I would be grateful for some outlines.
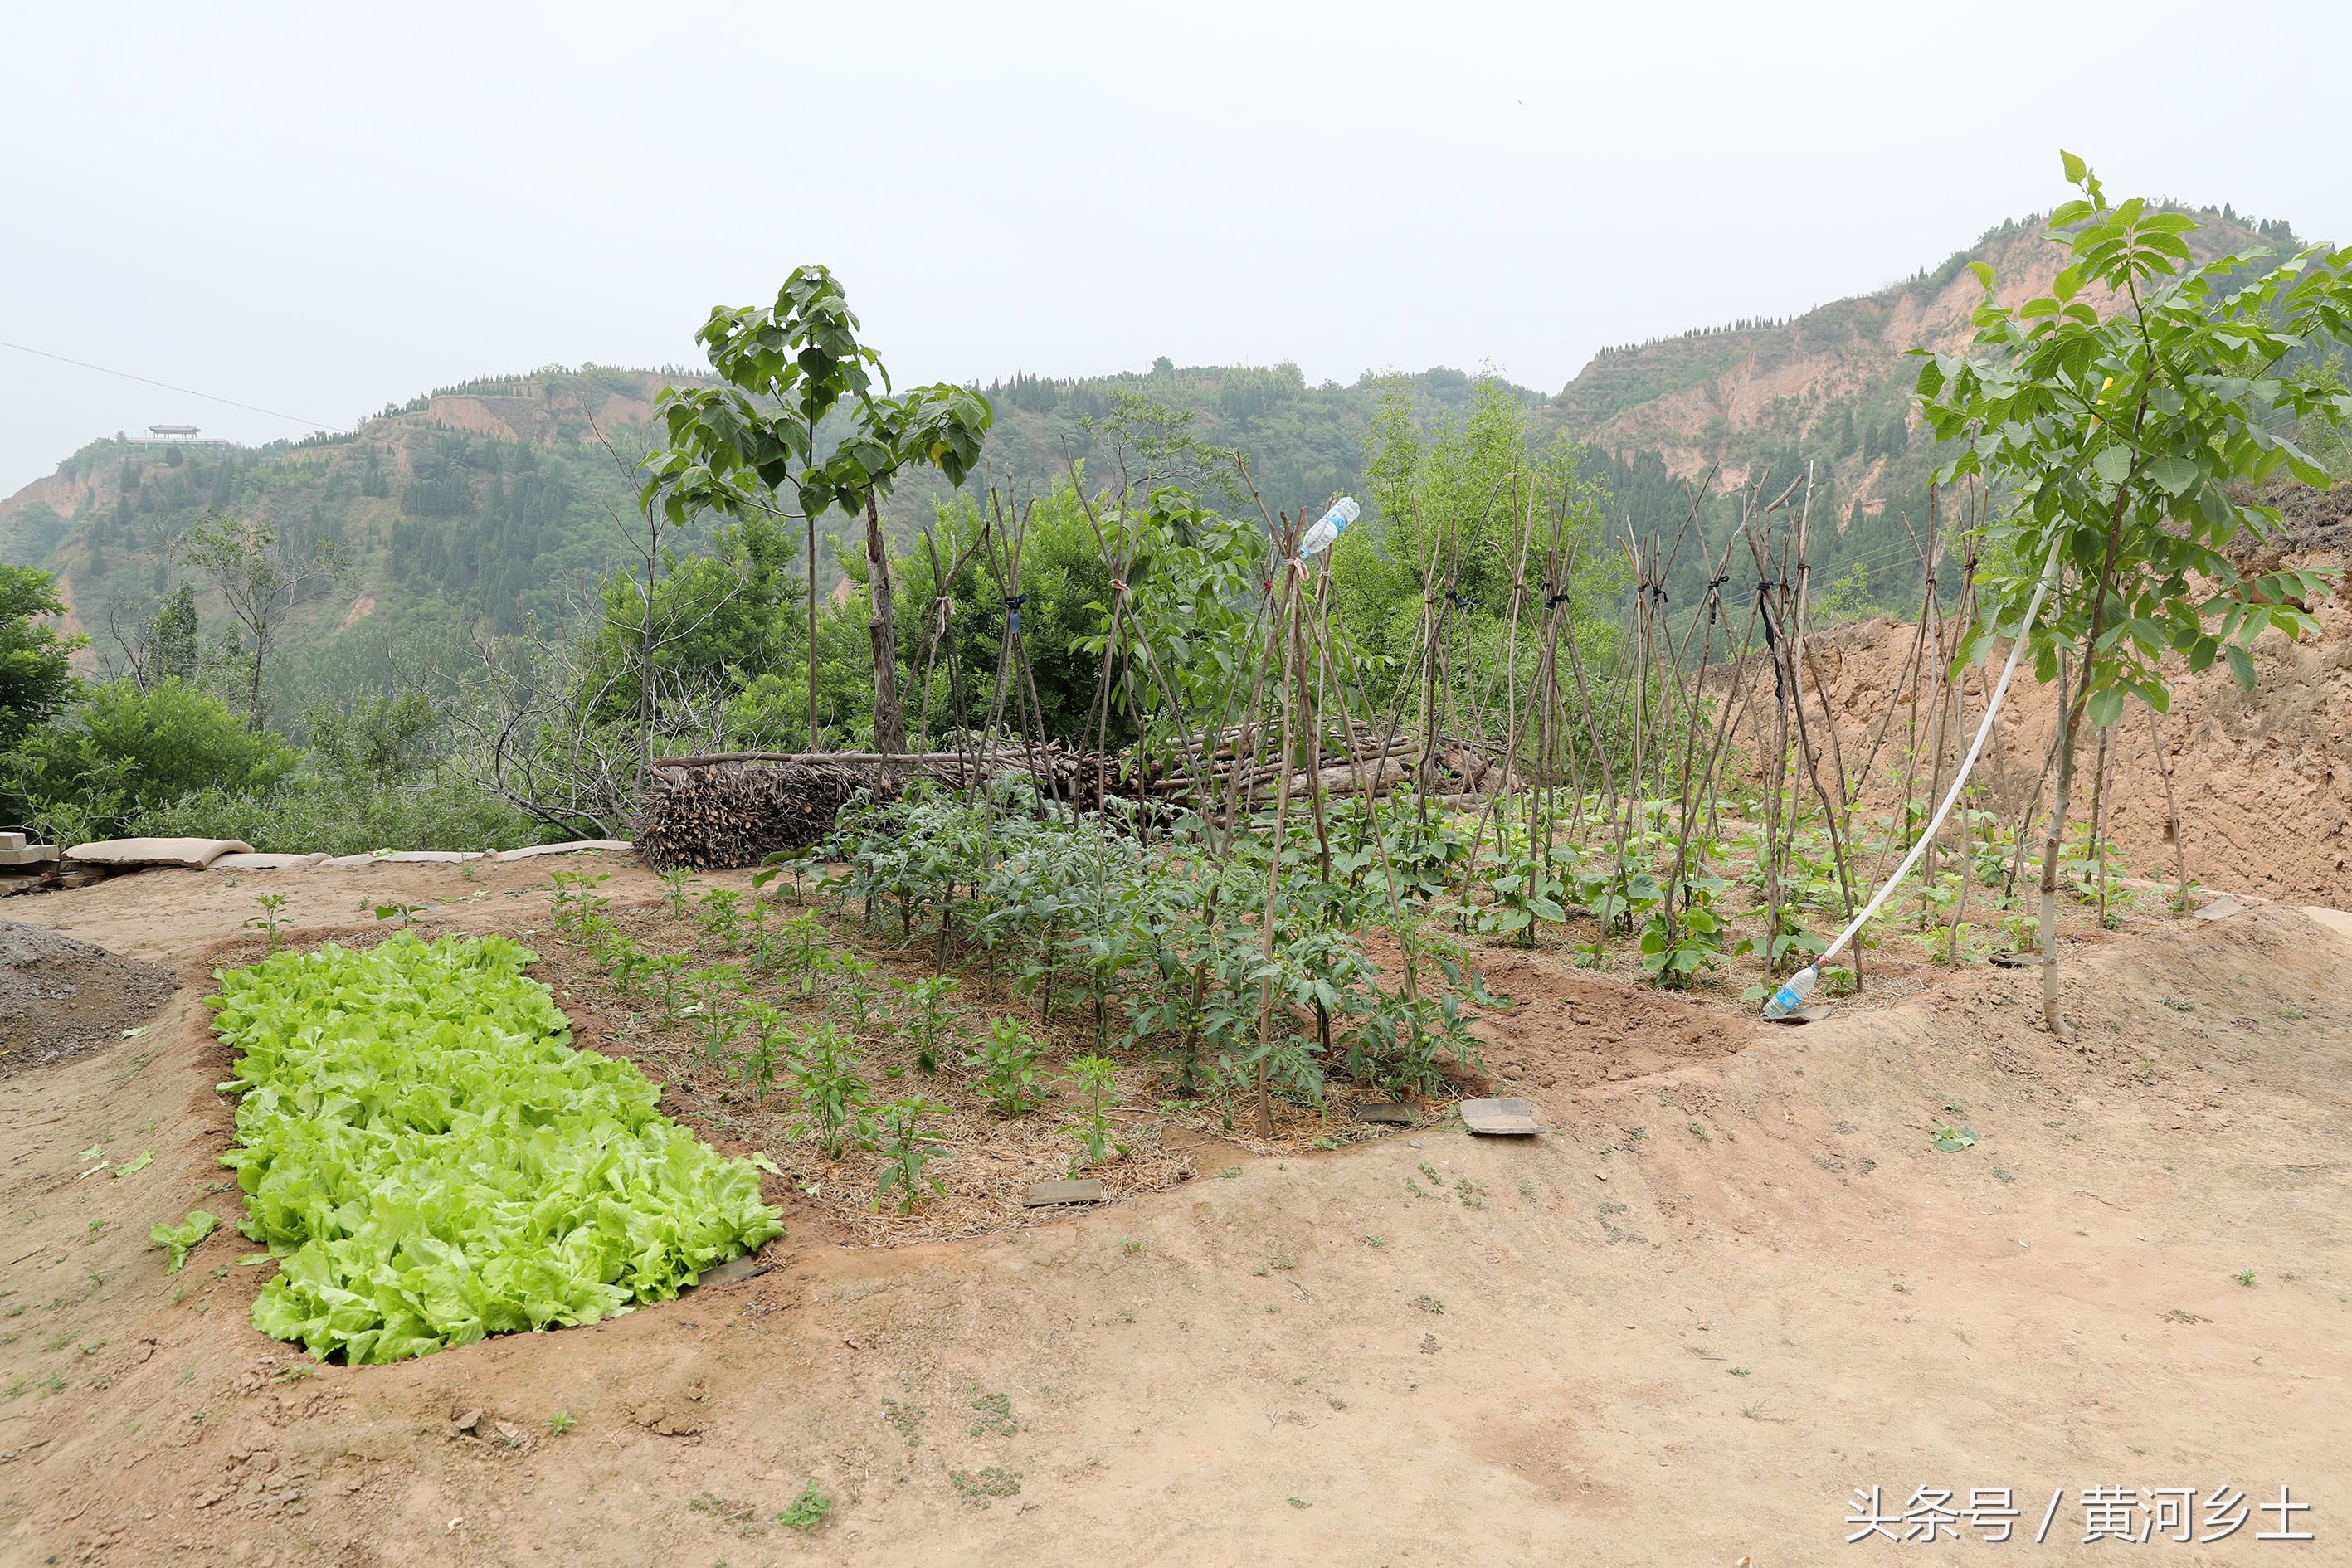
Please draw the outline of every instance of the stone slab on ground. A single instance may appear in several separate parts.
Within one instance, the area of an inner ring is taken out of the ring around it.
[[[322,864],[337,867],[356,867],[374,864],[459,863],[482,858],[482,852],[473,851],[420,851],[372,852],[323,858]]]
[[[613,839],[588,839],[553,844],[533,846],[500,852],[499,858],[504,860],[525,859],[542,856],[591,851],[629,851],[635,847],[632,841]]]
[[[1544,1131],[1534,1108],[1527,1100],[1516,1097],[1465,1100],[1458,1105],[1465,1129],[1482,1136],[1533,1136]]]
[[[22,842],[22,835],[0,836],[0,868],[40,867],[54,863],[58,859],[59,851],[55,845],[27,845]],[[20,841],[12,847],[4,843],[5,838],[15,838]]]
[[[591,839],[526,847],[510,850],[467,851],[416,850],[387,853],[372,852],[321,859],[325,865],[341,868],[357,867],[379,863],[458,863],[475,860],[510,861],[546,856],[593,851],[625,852],[635,847],[631,840]]]
[[[65,851],[65,861],[120,868],[166,867],[203,869],[226,853],[253,854],[253,847],[240,840],[194,837],[136,837],[96,841],[75,846]]]
[[[756,1278],[770,1272],[774,1265],[761,1261],[754,1254],[746,1254],[715,1266],[702,1273],[698,1281],[698,1287],[719,1285]]]
[[[214,860],[208,869],[224,871],[243,871],[311,868],[327,860],[328,857],[321,853],[306,854],[259,852],[226,854]]]
[[[1100,1202],[1106,1194],[1105,1182],[1098,1178],[1044,1181],[1032,1184],[1027,1190],[1024,1199],[1024,1207],[1041,1207],[1063,1205]]]

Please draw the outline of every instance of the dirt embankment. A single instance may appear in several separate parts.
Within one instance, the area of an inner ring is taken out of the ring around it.
[[[2168,880],[2176,865],[2162,767],[2169,765],[2190,876],[2210,887],[2352,908],[2352,580],[2340,580],[2333,596],[2313,605],[2321,629],[2302,643],[2270,632],[2252,649],[2258,684],[2246,693],[2221,662],[2200,674],[2171,668],[2172,709],[2152,723],[2146,707],[2132,703],[2113,731],[2108,763],[2106,826],[2132,873]],[[1859,766],[1880,741],[1865,799],[1883,812],[1894,802],[1916,749],[1916,799],[1928,791],[1931,692],[1926,680],[1908,676],[1916,628],[1879,617],[1807,638],[1807,703],[1817,673],[1839,727],[1839,750],[1849,771]],[[2021,670],[1975,779],[2012,827],[2033,796],[2057,722],[2054,686],[2041,686]],[[2340,570],[2352,559],[2352,529],[2343,500],[2303,492],[2312,515],[2295,520],[2297,548],[2256,563],[2263,572],[2287,565]],[[1979,720],[1999,665],[1965,674],[1966,718],[1942,733],[1944,786]],[[2070,820],[2087,821],[2097,740],[2086,727]],[[1770,713],[1769,672],[1759,673],[1740,737],[1756,756],[1755,717]]]

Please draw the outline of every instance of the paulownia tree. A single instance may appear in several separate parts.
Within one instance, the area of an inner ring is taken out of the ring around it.
[[[895,396],[878,354],[857,340],[858,324],[835,279],[822,266],[804,266],[791,274],[771,307],[716,308],[697,335],[724,385],[664,391],[658,408],[668,440],[646,459],[646,501],[677,524],[703,509],[737,516],[754,510],[803,519],[808,537],[810,745],[817,746],[815,557],[817,520],[833,508],[864,513],[875,689],[875,745],[884,752],[904,750],[905,728],[898,693],[891,572],[877,508],[898,475],[912,463],[928,464],[958,485],[977,463],[993,411],[978,392],[950,384],[921,386]],[[819,425],[845,404],[850,425],[828,452],[818,452]]]
[[[2280,470],[2322,489],[2329,477],[2292,438],[2299,421],[2338,426],[2352,416],[2352,396],[2320,361],[2317,347],[2352,334],[2352,251],[2313,247],[2275,264],[2263,248],[2198,264],[2185,237],[2198,225],[2137,197],[2112,205],[2083,159],[2063,153],[2064,176],[2084,193],[2052,213],[2050,235],[2071,254],[2048,292],[2011,308],[1995,303],[1992,268],[1972,264],[1985,289],[1969,352],[1923,353],[1916,390],[1928,427],[1958,452],[1937,472],[1939,484],[1979,475],[2007,498],[1989,527],[1978,584],[1979,613],[1962,654],[1981,660],[2021,616],[2046,567],[2053,574],[2046,609],[2027,634],[2038,679],[2060,684],[2054,798],[2043,846],[2039,910],[2045,1026],[2062,1037],[2055,931],[2058,865],[2082,720],[2110,726],[2135,696],[2160,713],[2168,707],[2168,658],[2199,672],[2223,658],[2243,688],[2255,683],[2251,645],[2271,627],[2299,636],[2316,626],[2305,605],[2325,582],[2315,571],[2242,576],[2226,552],[2235,541],[2267,537],[2281,522],[2245,486]]]

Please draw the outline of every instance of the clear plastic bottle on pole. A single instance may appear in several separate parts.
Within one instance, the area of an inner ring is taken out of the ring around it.
[[[1778,1019],[1790,1016],[1802,1010],[1808,998],[1819,983],[1820,972],[1816,965],[1808,965],[1791,976],[1767,1001],[1763,1012],[1768,1018]]]
[[[1301,541],[1298,556],[1301,561],[1310,559],[1331,546],[1346,528],[1359,519],[1360,512],[1359,503],[1351,497],[1343,496],[1309,529]]]

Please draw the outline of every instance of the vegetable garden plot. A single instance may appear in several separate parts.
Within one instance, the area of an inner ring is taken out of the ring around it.
[[[276,1254],[280,1270],[257,1298],[252,1321],[263,1332],[357,1363],[385,1363],[499,1332],[584,1323],[674,1295],[707,1269],[781,1233],[779,1215],[761,1201],[758,1173],[746,1162],[724,1159],[656,1110],[659,1092],[632,1064],[571,1047],[569,1024],[545,987],[521,973],[538,955],[500,936],[424,942],[405,931],[364,952],[332,945],[220,972],[215,1029],[235,1051],[236,1148],[224,1157],[247,1196],[243,1232]]]
[[[1114,1202],[1226,1171],[1244,1154],[1295,1154],[1380,1138],[1385,1131],[1351,1121],[1353,1105],[1388,1091],[1339,1078],[1325,1087],[1320,1106],[1279,1092],[1271,1098],[1275,1133],[1260,1137],[1247,1094],[1178,1098],[1164,1058],[1118,1042],[1103,1052],[1087,1011],[1064,1005],[1041,1023],[1034,994],[976,965],[952,977],[932,972],[929,942],[903,949],[886,933],[860,937],[855,922],[754,899],[732,936],[712,931],[711,914],[735,914],[732,891],[707,888],[690,915],[646,905],[606,907],[582,931],[572,915],[534,971],[559,988],[583,1039],[643,1066],[675,1116],[725,1148],[747,1147],[775,1167],[768,1190],[782,1196],[795,1237],[886,1246],[952,1240],[1040,1223],[1023,1200],[1033,1183],[1076,1174],[1101,1179]],[[1108,1083],[1089,1088],[1076,1069],[1090,1058],[1115,1064]],[[894,1176],[910,1146],[925,1155],[909,1188]],[[891,1122],[916,1098],[924,1108],[902,1138]],[[1087,1147],[1097,1104],[1103,1146]]]

